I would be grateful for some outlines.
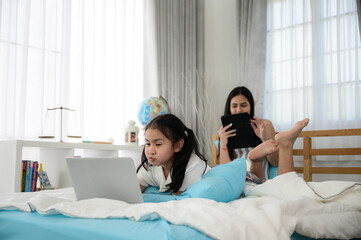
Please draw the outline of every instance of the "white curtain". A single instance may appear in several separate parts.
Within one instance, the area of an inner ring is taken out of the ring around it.
[[[311,120],[306,130],[361,128],[361,46],[356,5],[355,0],[312,0],[304,1],[282,0],[268,0],[268,50],[265,99],[265,117],[271,119],[275,125],[277,131],[288,129],[297,121],[308,116]],[[318,142],[318,146],[349,147],[359,147],[361,139],[356,137],[350,137],[343,139],[337,139],[334,143],[327,139]]]
[[[143,0],[137,0],[1,0],[0,6],[0,139],[38,139],[38,135],[54,135],[56,140],[60,140],[60,110],[46,111],[47,108],[64,107],[77,110],[75,112],[63,111],[63,140],[68,140],[65,135],[80,135],[86,140],[105,141],[112,137],[118,143],[124,143],[124,130],[131,119],[136,120],[137,107],[143,97]]]
[[[266,45],[267,13],[267,0],[241,0],[238,1],[239,35],[239,58],[240,86],[244,85],[251,91],[255,101],[255,115],[258,117],[262,117],[263,113],[263,102],[265,81],[266,57]]]
[[[361,0],[356,0],[357,10],[358,21],[358,25],[360,32],[360,37],[361,35]]]
[[[153,48],[156,49],[153,61],[157,62],[152,66],[157,68],[154,75],[157,79],[158,83],[158,93],[167,100],[170,107],[170,111],[177,116],[185,123],[187,127],[192,129],[197,137],[200,144],[200,151],[210,160],[210,155],[209,146],[211,146],[209,123],[210,118],[208,108],[210,107],[205,94],[206,86],[204,71],[204,1],[174,0],[166,1],[158,0],[154,0],[149,8],[153,9],[154,13],[155,33],[154,39],[155,41]],[[147,51],[151,51],[149,45]]]

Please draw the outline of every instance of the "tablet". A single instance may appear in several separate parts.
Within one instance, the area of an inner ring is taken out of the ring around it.
[[[236,129],[236,136],[228,138],[228,142],[227,146],[229,149],[233,149],[249,147],[255,147],[256,145],[256,136],[253,129],[251,125],[250,118],[248,113],[239,113],[241,114],[226,115],[221,117],[221,119],[223,127],[224,127],[232,123],[232,125],[228,130],[232,129]]]

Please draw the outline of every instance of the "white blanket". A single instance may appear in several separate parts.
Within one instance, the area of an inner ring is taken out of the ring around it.
[[[218,203],[214,201],[205,199],[189,199],[159,203],[128,204],[121,201],[106,199],[94,199],[75,201],[75,195],[72,188],[62,189],[32,193],[22,193],[0,194],[0,209],[8,209],[15,208],[25,211],[36,211],[42,214],[55,214],[59,213],[69,216],[84,218],[120,218],[124,217],[139,221],[150,219],[159,216],[176,225],[188,225],[215,239],[289,239],[294,231],[306,236],[314,238],[330,238],[345,239],[361,237],[361,183],[335,181],[318,183],[306,183],[294,173],[287,173],[256,187],[247,193],[248,197],[228,203]]]

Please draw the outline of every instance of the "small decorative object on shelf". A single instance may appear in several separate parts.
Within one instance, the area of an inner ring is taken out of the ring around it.
[[[41,188],[39,189],[41,190],[54,189],[50,183],[50,181],[47,174],[43,169],[42,167],[42,163],[40,163],[40,168],[38,174],[39,179]]]
[[[76,132],[76,127],[77,121],[76,116],[75,109],[71,109],[60,106],[61,107],[51,108],[47,108],[47,110],[45,120],[45,124],[48,124],[49,118],[48,120],[49,111],[58,110],[60,110],[60,142],[63,142],[63,110],[64,110],[75,113],[74,114],[75,120],[74,118],[75,130]],[[56,137],[53,135],[55,134],[50,135],[48,134],[44,134],[44,127],[43,127],[42,131],[42,135],[38,137],[42,139],[48,139]],[[68,138],[81,138],[81,136],[75,135],[67,135]],[[68,127],[69,129],[69,126]]]
[[[163,97],[159,96],[160,97],[150,97],[146,98],[140,103],[139,107],[138,118],[140,123],[144,126],[148,124],[152,119],[159,115],[164,114],[170,113],[169,107],[167,102]]]
[[[134,145],[138,145],[138,137],[139,129],[136,125],[135,127],[135,121],[131,120],[128,122],[129,126],[125,129],[125,144]]]

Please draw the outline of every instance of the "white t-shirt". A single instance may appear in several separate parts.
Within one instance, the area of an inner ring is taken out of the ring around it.
[[[151,186],[155,186],[159,188],[159,192],[164,192],[168,190],[167,186],[171,181],[171,172],[168,176],[166,180],[163,172],[162,166],[149,166],[148,171],[143,167],[140,168],[137,174],[139,184],[146,187]],[[204,174],[210,170],[210,167],[193,152],[186,167],[186,171],[182,185],[179,191],[184,191],[188,187],[202,178]],[[205,169],[206,166],[206,171]]]

